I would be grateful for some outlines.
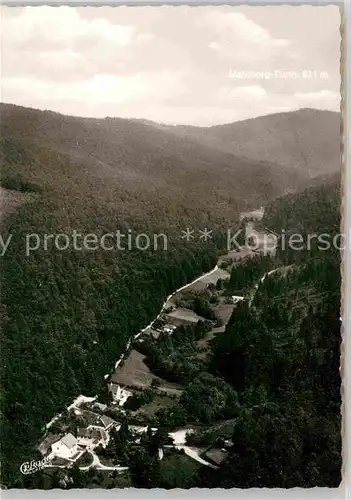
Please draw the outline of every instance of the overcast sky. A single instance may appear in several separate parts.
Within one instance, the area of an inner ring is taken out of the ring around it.
[[[16,8],[2,7],[2,101],[43,109],[49,109],[71,115],[102,117],[106,116],[137,117],[170,123],[206,125],[230,122],[266,114],[305,107],[340,110],[340,36],[339,32],[340,14],[337,6],[315,7],[308,6],[240,7],[176,7],[34,7]]]

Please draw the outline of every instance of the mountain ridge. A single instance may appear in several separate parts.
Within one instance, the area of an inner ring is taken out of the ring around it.
[[[253,160],[275,161],[283,167],[295,169],[311,178],[321,174],[335,173],[340,167],[341,162],[340,113],[332,111],[309,108],[302,108],[298,110],[280,113],[276,113],[225,124],[208,127],[174,126],[174,132],[180,135],[188,134],[199,142],[207,144],[219,149]]]
[[[117,194],[111,191],[122,190],[146,198],[153,196],[152,202],[165,197],[164,204],[181,206],[184,211],[194,210],[194,203],[198,213],[207,212],[207,206],[212,205],[216,220],[229,220],[242,209],[261,205],[287,192],[298,190],[306,186],[306,176],[284,168],[273,162],[247,159],[205,144],[201,144],[192,137],[180,137],[167,127],[150,125],[132,120],[119,118],[100,119],[71,117],[54,112],[3,104],[0,106],[1,118],[2,154],[4,158],[3,174],[10,177],[14,171],[25,178],[26,182],[42,182],[56,190],[63,172],[79,183],[89,183],[96,186],[111,198]],[[26,168],[28,154],[33,156],[31,169]],[[35,165],[41,156],[48,158],[44,165]],[[60,168],[49,167],[57,162],[61,164]],[[23,158],[18,160],[20,150],[24,152]],[[15,158],[9,158],[9,150]]]

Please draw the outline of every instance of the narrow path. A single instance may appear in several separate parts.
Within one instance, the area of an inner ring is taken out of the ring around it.
[[[270,271],[265,273],[260,279],[260,280],[255,283],[251,296],[249,300],[249,307],[251,307],[252,303],[259,288],[266,278],[268,276],[279,270],[283,267],[285,267],[286,266],[281,266],[279,267],[274,269]]]
[[[195,447],[191,447],[186,445],[186,435],[193,432],[192,427],[187,429],[182,429],[168,434],[173,439],[174,443],[173,445],[169,445],[166,447],[173,447],[178,450],[184,450],[185,454],[203,465],[215,468],[217,468],[211,464],[200,457],[199,449]]]

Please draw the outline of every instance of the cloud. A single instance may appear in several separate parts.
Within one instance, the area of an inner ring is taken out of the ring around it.
[[[52,81],[73,82],[90,78],[98,74],[114,74],[126,72],[125,66],[128,62],[133,61],[141,46],[146,49],[155,41],[155,34],[139,30],[131,22],[122,24],[99,16],[100,9],[94,9],[98,16],[88,19],[83,17],[83,9],[77,9],[70,7],[44,7],[28,7],[21,9],[6,9],[2,25],[3,31],[2,37],[3,53],[2,69],[5,76],[31,76],[41,80]],[[136,71],[140,70],[135,65]]]
[[[319,107],[338,110],[340,77],[338,67],[340,38],[337,14],[332,15],[332,8],[313,7],[313,23],[303,21],[310,11],[303,7],[296,7],[289,11],[285,6],[273,7],[241,7],[223,6],[191,7],[81,7],[37,7],[14,8],[2,7],[2,99],[7,102],[85,116],[106,116],[141,117],[172,123],[211,124],[238,120],[273,112],[285,111],[299,107]],[[328,78],[230,78],[230,71],[272,72],[277,71],[296,71],[300,75],[305,70],[328,72]],[[289,19],[289,30],[283,27],[287,15]]]
[[[4,24],[3,33],[3,37],[6,43],[23,46],[30,44],[38,45],[42,39],[47,46],[72,47],[78,39],[83,39],[86,41],[102,43],[111,43],[116,46],[124,47],[130,44],[136,36],[135,29],[132,25],[124,25],[112,24],[107,20],[99,17],[90,20],[86,20],[81,17],[76,9],[67,6],[55,7],[41,6],[43,7],[27,7],[23,9],[19,15],[11,18]]]
[[[232,9],[222,11],[218,10],[211,13],[206,13],[200,24],[213,30],[215,37],[209,44],[209,48],[219,53],[219,55],[232,61],[257,59],[258,54],[266,59],[272,56],[281,50],[291,46],[291,41],[287,39],[274,37],[264,28],[246,17],[243,13],[237,12],[233,12]]]
[[[227,11],[221,10],[206,13],[204,17],[203,24],[213,27],[216,33],[221,34],[224,32],[230,33],[231,37],[246,43],[263,45],[268,46],[285,46],[290,45],[291,41],[284,39],[274,39],[266,29],[249,19],[243,14],[239,12],[234,12],[229,9]]]

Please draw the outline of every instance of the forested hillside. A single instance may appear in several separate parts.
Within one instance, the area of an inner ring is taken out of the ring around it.
[[[178,126],[174,127],[174,131],[182,136],[192,137],[200,142],[230,153],[255,160],[273,161],[288,169],[293,170],[308,177],[312,177],[322,174],[331,174],[340,170],[340,114],[330,111],[311,109],[301,109],[293,112],[279,113],[246,120],[238,122],[204,128]]]
[[[217,252],[215,245],[196,242],[188,248],[180,238],[180,228],[197,224],[204,215],[190,205],[190,191],[184,194],[185,200],[177,201],[176,190],[169,196],[145,176],[145,184],[128,183],[126,177],[134,165],[125,167],[125,175],[108,175],[95,164],[84,161],[90,155],[74,160],[74,154],[64,152],[49,146],[35,128],[35,120],[29,120],[24,126],[24,109],[16,127],[8,116],[3,117],[2,136],[3,186],[17,191],[37,194],[29,204],[20,207],[5,220],[3,236],[14,235],[1,264],[2,296],[1,320],[2,326],[2,409],[2,435],[3,483],[8,486],[20,486],[23,477],[19,471],[20,464],[35,457],[34,446],[42,433],[42,427],[78,394],[96,394],[101,388],[104,377],[124,350],[127,340],[156,315],[164,299],[172,290],[214,266]],[[101,234],[130,229],[150,234],[154,231],[161,231],[171,236],[168,251],[76,251],[71,248],[61,251],[51,247],[46,251],[42,248],[26,257],[25,250],[25,235],[35,233],[39,235],[63,233],[70,235],[75,230],[83,234]],[[64,143],[63,136],[74,137],[71,130],[62,134],[57,144]]]
[[[182,284],[214,266],[219,250],[224,244],[217,230],[234,226],[241,209],[258,206],[300,185],[300,175],[274,164],[246,160],[222,151],[133,120],[108,119],[102,120],[82,119],[8,105],[1,105],[1,135],[2,187],[31,195],[30,201],[20,206],[5,219],[2,231],[3,239],[12,234],[10,245],[1,261],[2,387],[2,483],[10,487],[22,487],[24,479],[18,470],[21,463],[35,459],[33,448],[41,435],[43,426],[78,394],[94,395],[100,390],[104,375],[111,369],[125,347],[127,340],[157,314],[165,296]],[[42,247],[26,256],[24,242],[25,234],[90,233],[99,235],[118,230],[144,233],[163,232],[169,236],[168,251],[102,251],[46,249]],[[326,300],[309,318],[326,326],[316,327],[312,342],[319,346],[307,366],[307,392],[320,381],[314,375],[316,366],[326,371],[337,354],[337,332]],[[254,375],[243,370],[242,386],[255,392],[261,382],[261,366],[276,350],[271,349],[271,331],[267,325],[262,339],[255,328],[238,336],[237,323],[233,318],[226,335],[228,339],[247,339],[252,332],[256,352],[245,352],[244,361],[257,371]],[[180,237],[180,229],[203,227],[214,228],[214,239],[208,244],[196,239],[187,245]],[[289,345],[276,356],[290,357],[290,346],[303,345],[291,362],[297,371],[310,357],[307,345],[289,338]],[[277,398],[278,415],[291,392],[300,394],[300,386],[283,378]],[[220,339],[212,362],[220,377],[228,377],[215,361],[227,357],[224,366],[241,356],[240,352],[222,351]],[[301,412],[307,412],[308,426],[313,427],[309,411],[315,404],[324,411],[324,400],[318,391],[303,399]],[[333,411],[335,450],[338,450],[336,409],[338,400],[337,395],[321,425],[328,425]],[[338,286],[334,279],[331,310],[338,315]],[[275,374],[267,369],[264,391],[270,393]],[[267,443],[264,432],[273,432],[268,426],[252,437],[260,444]],[[229,474],[209,479],[210,483],[228,484]],[[330,332],[330,344],[318,344],[324,331]],[[335,395],[336,376],[332,375],[327,389]],[[298,214],[304,219],[314,201],[306,194],[306,214]],[[333,358],[319,357],[322,348],[331,350]],[[249,319],[256,324],[263,312],[262,308]],[[338,263],[336,258],[331,263],[335,278]],[[262,461],[256,449],[253,459]],[[294,411],[290,404],[284,412]],[[273,224],[274,209],[269,212]],[[249,420],[248,432],[254,429]],[[241,433],[243,443],[248,437]],[[283,330],[288,325],[278,323]]]
[[[272,263],[269,259],[246,264],[257,280],[267,269],[279,268],[260,285],[250,308],[246,303],[236,309],[224,334],[217,336],[212,365],[217,376],[223,376],[239,394],[240,414],[235,422],[232,440],[234,444],[227,461],[220,471],[208,474],[204,484],[220,487],[313,487],[317,486],[338,487],[341,478],[340,345],[340,252],[336,249],[322,250],[315,247],[310,252],[280,251]],[[334,235],[340,232],[340,185],[307,190],[303,193],[278,200],[268,207],[264,222],[278,232],[283,229],[304,234],[320,231]],[[232,272],[231,282],[239,281],[243,270],[239,268]]]
[[[254,487],[289,488],[338,487],[341,479],[340,344],[340,255],[337,249],[322,250],[314,247],[311,252],[280,252],[275,256],[256,256],[232,267],[230,280],[202,293],[211,295],[220,289],[230,296],[234,291],[248,297],[234,311],[224,332],[215,334],[209,342],[211,354],[203,357],[198,346],[211,326],[205,322],[196,326],[177,329],[172,336],[162,334],[157,340],[145,339],[138,349],[145,354],[153,371],[168,380],[182,384],[182,395],[168,407],[158,409],[149,420],[148,436],[131,452],[132,443],[124,441],[122,453],[130,465],[130,486],[147,488],[187,488],[191,487],[248,488]],[[339,185],[316,188],[295,196],[280,199],[270,205],[265,223],[274,224],[273,214],[282,209],[283,216],[273,227],[278,232],[303,230],[305,234],[317,227],[334,236],[339,230]],[[187,434],[186,443],[195,452],[203,451],[202,458],[218,457],[222,460],[216,469],[198,464],[180,452],[167,455],[169,449],[165,447],[165,458],[157,459],[158,448],[168,444],[168,431],[180,428],[192,431]],[[330,211],[324,227],[320,226],[320,211],[327,205]],[[139,396],[130,400],[130,407],[147,408]],[[118,458],[122,452],[119,438],[110,453]],[[301,208],[294,218],[290,213],[297,205]],[[152,436],[151,427],[157,427],[157,433]]]
[[[9,188],[14,174],[29,181],[70,196],[70,190],[89,191],[89,200],[83,200],[93,206],[97,214],[102,213],[104,218],[107,210],[116,214],[116,201],[118,205],[118,212],[124,219],[145,222],[148,218],[161,219],[182,225],[182,218],[197,217],[201,220],[221,222],[231,221],[243,205],[254,208],[284,193],[285,189],[294,190],[301,185],[299,175],[282,168],[274,162],[269,163],[244,159],[197,142],[187,137],[180,137],[171,130],[158,128],[153,125],[134,120],[114,118],[98,119],[79,118],[3,104],[0,108],[2,120],[2,150],[6,157],[3,168],[3,180]]]

